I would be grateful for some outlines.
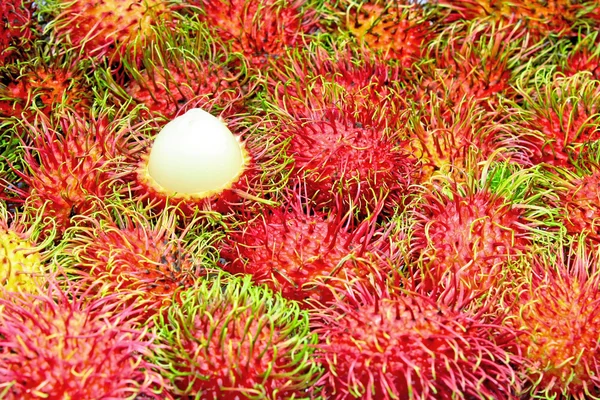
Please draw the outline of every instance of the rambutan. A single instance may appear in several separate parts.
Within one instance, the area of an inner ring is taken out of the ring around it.
[[[475,184],[458,184],[454,182],[424,191],[421,201],[414,206],[415,224],[412,231],[411,250],[417,260],[412,267],[419,278],[418,291],[426,293],[446,293],[459,301],[477,297],[498,289],[506,279],[510,282],[511,269],[507,267],[510,261],[527,252],[531,242],[532,231],[535,226],[535,221],[528,221],[526,199],[519,199],[513,202],[509,196],[514,196],[518,186],[526,186],[531,177],[524,173],[516,173],[504,178],[503,187],[493,192],[485,178]]]
[[[36,295],[27,294],[9,299],[0,298],[0,393],[6,399],[66,399],[121,399],[144,395],[152,399],[166,398],[161,393],[164,384],[157,367],[146,361],[145,357],[150,355],[155,346],[148,330],[136,327],[132,312],[127,309],[117,309],[112,302],[114,296],[86,301],[74,298],[53,284],[46,294]]]
[[[564,47],[559,47],[556,52],[562,56],[557,61],[559,65],[558,70],[562,72],[567,76],[571,76],[583,71],[587,71],[591,73],[592,77],[597,80],[600,80],[600,39],[598,31],[590,29],[590,31],[580,34],[575,44],[567,40],[563,41]]]
[[[0,5],[0,15],[2,15],[2,20],[0,23],[0,67],[12,61],[16,56],[17,51],[27,46],[30,39],[35,38],[37,32],[34,30],[33,7],[33,1],[29,0],[13,0],[9,1],[3,1]]]
[[[554,0],[550,1],[542,0],[529,1],[525,0],[471,0],[461,1],[439,0],[435,3],[447,10],[443,18],[447,22],[451,22],[464,19],[477,19],[485,21],[500,21],[504,23],[518,23],[526,32],[538,40],[550,35],[561,36],[576,36],[578,28],[587,24],[591,26],[597,24],[599,15],[597,2],[593,1],[565,0]]]
[[[242,87],[244,76],[243,60],[239,56],[230,54],[221,42],[210,37],[204,24],[196,22],[189,22],[174,29],[162,26],[153,27],[156,38],[153,45],[145,48],[140,62],[127,56],[123,60],[123,74],[130,78],[122,85],[114,81],[112,70],[105,69],[103,75],[107,85],[124,103],[133,98],[135,104],[144,104],[153,114],[170,120],[190,109],[196,107],[217,113],[224,111],[228,114],[237,114],[243,110],[244,89]]]
[[[6,206],[0,201],[0,298],[6,293],[16,293],[20,292],[35,293],[43,289],[46,276],[50,271],[50,267],[45,263],[49,256],[49,246],[54,238],[49,234],[43,241],[39,236],[39,226],[42,222],[38,215],[43,211],[39,210],[32,212],[15,212],[9,212]]]
[[[571,243],[564,252],[557,246],[548,248],[546,252],[533,254],[528,257],[529,268],[525,268],[521,283],[514,295],[515,300],[506,323],[510,326],[523,332],[518,338],[516,345],[526,360],[521,371],[527,379],[526,391],[522,394],[528,398],[542,398],[600,399],[599,365],[600,347],[598,340],[598,333],[600,321],[597,304],[600,300],[598,258],[587,251],[583,241]]]
[[[294,117],[302,118],[332,106],[344,98],[358,97],[366,104],[382,105],[389,102],[400,108],[405,104],[401,84],[404,74],[402,67],[390,65],[372,52],[364,49],[357,49],[349,45],[338,45],[331,48],[322,42],[315,41],[310,43],[306,49],[296,49],[285,54],[279,63],[270,70],[266,80],[267,88],[261,108],[276,106]]]
[[[78,285],[93,294],[118,293],[145,310],[146,316],[160,312],[169,305],[179,291],[192,286],[201,268],[201,263],[195,259],[190,246],[182,241],[187,232],[176,233],[177,219],[172,210],[165,210],[158,216],[151,219],[142,211],[133,211],[124,206],[108,205],[106,209],[88,216],[76,217],[76,224],[66,232],[64,252],[72,257],[72,265],[68,272],[79,280]],[[188,229],[194,224],[190,222]]]
[[[283,55],[288,48],[301,47],[305,45],[304,39],[318,27],[314,1],[284,0],[218,0],[214,1],[202,0],[192,0],[192,4],[198,4],[201,9],[200,19],[213,29],[215,36],[221,38],[230,45],[232,51],[241,53],[255,72],[269,65],[270,60],[274,60]]]
[[[69,108],[82,112],[87,112],[91,107],[92,100],[91,91],[92,84],[87,77],[88,72],[87,65],[70,52],[55,54],[59,51],[55,46],[36,44],[26,58],[5,67],[2,71],[2,75],[0,86],[0,117],[11,118],[15,120],[26,119],[33,123],[35,115],[40,112],[49,117],[59,114],[62,109]]]
[[[528,80],[518,80],[517,89],[523,101],[513,104],[514,108],[509,114],[520,133],[520,140],[523,152],[532,164],[546,163],[550,165],[565,167],[572,167],[572,160],[577,158],[583,147],[600,139],[600,115],[598,107],[600,99],[600,81],[590,80],[588,73],[581,73],[568,77],[549,68],[538,70],[529,87]]]
[[[428,14],[422,4],[403,0],[386,1],[378,0],[373,0],[357,2],[352,0],[344,0],[335,3],[331,11],[337,20],[334,26],[339,30],[346,31],[356,38],[358,42],[381,54],[384,59],[397,61],[405,68],[409,67],[423,56],[426,42],[433,37],[433,26]]]
[[[260,123],[253,123],[250,116],[237,116],[224,121],[201,109],[195,108],[169,122],[153,139],[147,141],[147,148],[139,153],[135,180],[132,189],[137,199],[148,201],[154,208],[163,208],[167,205],[174,205],[183,215],[191,215],[199,210],[220,212],[224,213],[262,203],[271,203],[274,195],[284,187],[287,177],[286,167],[289,162],[283,157],[280,143],[276,143],[276,138],[254,128]]]
[[[18,188],[5,181],[3,190],[10,192],[17,192],[23,202],[33,208],[44,210],[44,216],[51,217],[55,228],[61,233],[69,226],[71,217],[91,212],[99,206],[100,200],[113,196],[124,185],[123,177],[130,172],[122,163],[126,158],[128,145],[125,140],[129,131],[133,129],[128,123],[127,117],[116,117],[112,121],[108,111],[96,115],[92,112],[84,114],[64,110],[58,117],[58,122],[54,126],[47,117],[40,116],[35,125],[25,122],[25,127],[32,142],[31,146],[25,146],[24,160],[28,171],[17,172],[26,188]]]
[[[307,392],[320,374],[319,366],[312,358],[313,348],[318,337],[309,331],[308,313],[300,310],[297,303],[289,302],[265,288],[252,286],[250,277],[240,279],[219,274],[214,277],[200,281],[197,286],[182,293],[182,304],[173,304],[168,311],[168,317],[159,316],[156,320],[156,334],[163,345],[156,353],[154,361],[166,369],[165,376],[173,383],[174,393],[181,398],[198,398],[232,400],[241,398],[290,399],[308,398]]]
[[[56,42],[65,43],[87,57],[98,60],[105,57],[110,61],[119,61],[122,55],[127,52],[138,53],[151,42],[153,31],[151,27],[159,21],[165,23],[174,19],[173,10],[173,2],[169,0],[101,0],[92,1],[82,0],[51,0],[40,4],[39,14],[43,16],[49,21],[45,27],[45,32]]]
[[[341,286],[343,282],[355,279],[364,279],[374,272],[384,274],[389,267],[385,265],[383,244],[385,240],[385,234],[375,226],[376,213],[362,221],[358,227],[349,228],[347,219],[334,211],[328,214],[312,210],[298,198],[286,201],[284,206],[266,208],[257,216],[248,220],[241,218],[241,225],[228,233],[219,247],[222,260],[222,268],[233,274],[249,274],[256,284],[265,284],[285,298],[319,306],[324,305],[333,299],[330,288]]]
[[[451,309],[427,297],[414,293],[402,292],[356,283],[340,294],[336,307],[322,312],[313,326],[320,339],[315,354],[325,367],[325,373],[316,386],[322,386],[323,396],[328,399],[466,399],[514,399],[521,383],[512,367],[519,364],[519,357],[506,351],[504,347],[514,342],[516,333],[496,323],[484,322],[478,316]]]

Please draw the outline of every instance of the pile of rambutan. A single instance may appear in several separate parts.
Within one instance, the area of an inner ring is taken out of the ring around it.
[[[600,41],[600,6],[596,0],[8,0],[0,5],[0,399],[268,399],[273,400],[600,399]]]

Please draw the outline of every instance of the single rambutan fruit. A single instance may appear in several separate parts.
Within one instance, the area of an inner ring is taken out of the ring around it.
[[[568,40],[564,40],[562,43],[564,47],[559,47],[555,53],[562,55],[557,60],[559,65],[558,70],[567,76],[571,76],[584,71],[589,71],[594,79],[600,80],[600,39],[598,31],[590,29],[589,32],[585,32],[578,37],[575,44]]]
[[[173,7],[174,2],[170,0],[101,0],[97,1],[77,0],[53,0],[39,3],[39,14],[49,21],[45,27],[45,33],[49,35],[54,42],[65,43],[87,57],[98,60],[106,57],[110,61],[119,61],[123,54],[128,52],[137,54],[152,41],[154,31],[150,28],[159,22],[165,23],[174,20]]]
[[[72,256],[69,273],[80,281],[78,285],[92,294],[104,295],[110,293],[119,293],[130,302],[144,309],[147,316],[160,312],[178,297],[178,292],[193,285],[195,280],[201,269],[201,263],[194,256],[189,244],[184,243],[185,230],[182,234],[177,232],[177,219],[172,210],[166,210],[152,219],[142,211],[134,211],[124,205],[110,204],[106,209],[88,216],[82,216],[75,219],[76,223],[65,234],[65,245],[63,252]]]
[[[209,279],[201,280],[197,286],[182,293],[182,304],[174,304],[169,308],[167,317],[158,317],[155,322],[156,333],[162,345],[152,360],[167,371],[164,376],[171,380],[174,394],[183,398],[198,398],[232,400],[242,398],[257,398],[276,399],[307,398],[307,393],[320,373],[319,365],[312,359],[313,347],[318,337],[309,331],[308,313],[300,310],[297,303],[287,301],[264,287],[253,286],[249,277],[242,279],[219,274]]]
[[[513,23],[518,22],[520,27],[537,40],[541,39],[550,35],[559,36],[576,36],[578,28],[587,24],[593,26],[597,24],[599,15],[597,2],[593,1],[565,0],[555,0],[551,1],[541,0],[530,1],[524,0],[473,0],[461,1],[439,0],[435,2],[445,10],[444,17],[445,22],[451,22],[464,19],[477,19],[487,21],[499,21],[505,23]]]
[[[16,53],[24,47],[29,46],[28,41],[36,37],[37,33],[35,29],[35,24],[33,16],[33,1],[29,0],[13,0],[0,2],[0,15],[2,15],[2,20],[0,23],[0,66],[10,63],[17,55]]]
[[[532,82],[518,80],[517,89],[522,98],[521,102],[513,104],[514,109],[508,113],[519,131],[522,151],[533,165],[543,163],[555,166],[572,167],[572,160],[577,158],[583,147],[600,139],[600,115],[598,107],[600,99],[600,82],[589,78],[589,73],[581,73],[568,77],[551,69],[539,69]]]
[[[339,300],[334,308],[322,312],[313,324],[314,331],[320,338],[315,355],[325,368],[325,373],[316,385],[322,387],[324,398],[331,399],[455,399],[512,399],[520,388],[520,382],[513,367],[519,364],[519,357],[503,349],[515,341],[515,333],[497,323],[485,322],[477,315],[451,309],[422,295],[356,283],[338,294]]]
[[[421,174],[417,177],[424,183],[436,176],[451,176],[455,179],[462,179],[462,171],[472,168],[479,163],[484,163],[491,158],[514,161],[522,164],[528,161],[521,155],[519,139],[513,128],[499,112],[486,110],[478,102],[464,98],[457,104],[449,104],[447,95],[439,96],[432,93],[428,102],[423,104],[415,103],[409,115],[407,128],[408,140],[407,150],[421,163]]]
[[[334,211],[327,214],[313,210],[298,197],[289,200],[282,206],[265,208],[259,214],[248,219],[240,218],[240,225],[227,233],[219,247],[221,256],[221,267],[232,274],[250,274],[255,283],[264,284],[287,299],[299,301],[309,306],[314,305],[318,306],[326,304],[333,299],[331,290],[347,281],[355,279],[367,279],[370,274],[375,272],[383,274],[388,267],[383,258],[385,239],[385,234],[376,227],[376,213],[364,220],[356,227],[350,227],[348,218]]]
[[[213,29],[215,36],[221,38],[230,45],[232,51],[243,54],[250,67],[254,69],[262,69],[275,59],[284,54],[287,49],[297,47],[303,47],[305,43],[305,37],[313,32],[318,26],[318,19],[315,10],[316,4],[314,0],[309,1],[291,0],[263,0],[259,1],[249,0],[192,0],[191,4],[197,4],[202,10],[199,14],[200,19]]]
[[[153,207],[164,208],[167,204],[175,206],[185,215],[190,215],[200,210],[211,210],[224,213],[239,208],[244,208],[251,203],[268,203],[272,201],[269,197],[285,185],[287,161],[281,157],[281,145],[275,143],[276,137],[266,137],[263,133],[249,127],[252,123],[249,117],[238,117],[229,119],[227,124],[222,120],[199,108],[193,108],[166,124],[154,138],[148,141],[147,149],[140,153],[133,190],[138,199],[148,201]]]
[[[38,44],[27,54],[27,58],[16,61],[2,70],[0,81],[0,117],[11,118],[15,120],[26,119],[32,122],[38,112],[48,117],[60,114],[61,110],[69,108],[82,112],[87,112],[91,107],[92,99],[91,90],[92,84],[87,77],[88,72],[86,64],[69,52],[58,54],[58,49],[54,46],[42,44]]]
[[[520,31],[517,25],[496,25],[484,24],[477,21],[454,23],[445,27],[429,45],[426,52],[428,59],[408,71],[410,76],[408,90],[417,101],[426,103],[432,94],[446,98],[451,108],[466,98],[474,100],[489,110],[497,110],[502,97],[514,97],[512,85],[515,76],[531,57],[539,51],[541,45],[532,43],[529,38]]]
[[[11,296],[15,293],[38,293],[43,287],[47,276],[51,269],[46,262],[50,255],[49,249],[53,238],[50,234],[43,241],[39,236],[39,226],[41,222],[39,215],[44,212],[40,210],[28,210],[24,212],[9,211],[5,204],[0,201],[0,297]]]
[[[391,103],[400,108],[405,104],[401,85],[404,73],[402,68],[387,63],[371,51],[356,48],[350,45],[337,45],[332,48],[321,42],[315,41],[310,43],[306,49],[295,49],[286,53],[278,64],[271,68],[266,78],[266,91],[261,109],[274,106],[295,117],[306,117],[317,111],[321,111],[339,102],[341,98],[358,97],[367,104],[378,104]]]
[[[39,295],[24,294],[10,299],[0,298],[0,392],[6,400],[29,399],[122,399],[143,395],[153,399],[165,399],[165,393],[161,393],[164,384],[157,367],[146,360],[154,348],[153,339],[148,330],[137,327],[130,309],[117,309],[113,304],[114,296],[88,301],[72,298],[67,290],[63,291],[53,284],[46,293]]]
[[[425,293],[441,293],[442,298],[447,294],[460,301],[481,296],[496,290],[504,284],[510,284],[512,272],[508,265],[510,261],[527,252],[532,242],[533,231],[538,223],[527,212],[528,204],[535,200],[534,196],[526,195],[522,198],[516,198],[530,185],[533,178],[526,170],[502,177],[503,182],[494,184],[498,187],[492,191],[491,176],[483,176],[479,182],[455,183],[436,186],[425,190],[420,201],[414,205],[415,224],[412,230],[411,251],[416,261],[411,267],[419,279],[418,290]]]
[[[25,146],[24,160],[27,167],[26,171],[16,171],[25,186],[21,188],[5,183],[4,191],[16,192],[25,204],[35,209],[43,209],[45,217],[51,217],[54,226],[61,234],[69,226],[71,217],[92,212],[100,206],[101,200],[114,196],[124,185],[124,177],[130,172],[123,162],[127,157],[127,144],[125,139],[130,131],[135,129],[129,123],[128,117],[123,116],[112,119],[108,111],[96,115],[92,112],[84,114],[64,110],[59,116],[56,125],[52,124],[49,119],[41,116],[34,125],[24,121],[24,126],[32,142],[32,146]]]
[[[523,268],[526,273],[522,276],[521,284],[513,295],[515,299],[506,322],[509,326],[524,332],[518,338],[516,345],[525,359],[524,368],[519,370],[528,381],[522,397],[539,399],[546,398],[594,399],[600,398],[600,346],[598,342],[598,333],[600,321],[597,304],[600,300],[600,278],[597,257],[586,250],[585,241],[571,243],[564,252],[558,246],[550,247],[544,252],[532,253],[528,258],[529,268]]]
[[[103,78],[113,93],[124,102],[134,99],[134,104],[144,104],[151,113],[169,120],[174,118],[191,108],[200,108],[213,112],[220,112],[224,110],[229,114],[241,113],[244,106],[244,90],[242,86],[244,76],[244,68],[233,65],[245,63],[239,56],[229,53],[223,44],[210,36],[204,24],[190,21],[188,24],[174,29],[161,26],[153,28],[156,38],[153,45],[145,48],[140,62],[124,57],[123,62],[123,74],[128,77],[123,84],[116,83],[111,68],[103,69]]]
[[[361,215],[367,215],[377,208],[380,202],[385,202],[385,208],[401,207],[411,192],[411,186],[419,172],[416,158],[408,151],[408,142],[402,140],[402,132],[399,127],[406,118],[405,110],[392,108],[391,104],[371,104],[362,97],[343,96],[338,104],[329,104],[322,98],[322,105],[304,117],[294,117],[282,109],[273,109],[273,119],[280,123],[271,129],[279,132],[282,138],[290,142],[285,151],[292,161],[291,180],[302,185],[317,210],[336,207],[336,203],[341,199],[341,207],[338,211],[344,213],[350,209]],[[328,86],[327,91],[335,91],[334,87]]]
[[[356,38],[359,44],[365,45],[374,51],[380,53],[384,59],[398,61],[404,68],[408,68],[424,55],[425,44],[433,37],[433,26],[428,14],[422,4],[403,0],[386,1],[378,0],[361,1],[343,0],[336,3],[329,12],[333,14],[335,21],[334,26],[339,30],[346,31]]]

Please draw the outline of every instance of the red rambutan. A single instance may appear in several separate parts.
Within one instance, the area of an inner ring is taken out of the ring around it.
[[[600,278],[597,257],[587,251],[583,241],[569,246],[565,252],[557,246],[547,249],[546,253],[531,254],[528,260],[529,267],[514,295],[515,300],[506,323],[510,326],[523,332],[518,339],[516,345],[525,359],[524,367],[521,371],[528,380],[526,397],[538,399],[556,398],[585,399],[600,399],[600,346],[598,342],[598,332],[600,328],[600,318],[597,305],[600,301]]]
[[[120,399],[144,395],[152,399],[166,398],[162,393],[163,381],[155,366],[145,360],[154,347],[153,340],[146,329],[137,328],[130,310],[115,309],[111,296],[86,302],[71,297],[68,291],[62,291],[53,284],[47,293],[35,296],[27,294],[9,299],[0,298],[0,394],[7,400],[28,399]]]
[[[515,333],[499,325],[481,321],[478,316],[456,311],[435,303],[432,299],[413,293],[394,293],[389,289],[377,289],[358,283],[340,293],[335,308],[322,312],[313,327],[320,338],[315,354],[325,367],[325,373],[317,384],[321,386],[326,399],[456,399],[511,399],[521,386],[513,365],[519,364],[519,358],[503,349],[515,340]]]
[[[169,308],[168,317],[156,319],[156,332],[163,345],[156,353],[155,362],[166,369],[165,377],[169,378],[175,388],[174,393],[182,398],[195,398],[233,400],[241,398],[290,399],[304,399],[320,373],[319,365],[312,359],[313,347],[318,337],[309,331],[308,313],[300,310],[296,303],[289,302],[265,288],[252,286],[250,278],[240,279],[220,274],[213,278],[201,281],[197,286],[182,293],[182,304],[174,304]]]
[[[285,0],[218,0],[214,1],[202,0],[192,0],[192,4],[197,2],[202,11],[199,18],[214,30],[216,36],[221,38],[230,45],[232,51],[242,53],[250,66],[260,70],[272,60],[277,58],[284,54],[287,49],[304,46],[304,37],[309,34],[317,28],[317,15],[314,9],[313,1]]]
[[[423,56],[426,43],[433,35],[433,27],[425,9],[422,4],[402,0],[386,1],[378,0],[360,1],[344,0],[335,3],[335,7],[330,11],[339,15],[335,24],[338,29],[348,32],[356,38],[358,42],[381,54],[383,58],[397,61],[405,68],[409,67]]]
[[[310,206],[302,205],[300,199],[286,201],[286,206],[271,207],[263,210],[259,215],[242,223],[240,227],[227,233],[220,248],[223,269],[234,274],[250,274],[255,283],[265,284],[277,293],[288,299],[320,305],[328,303],[332,299],[331,288],[340,286],[345,281],[364,278],[373,272],[383,273],[386,268],[381,245],[385,240],[385,235],[375,227],[376,214],[362,221],[358,227],[350,228],[347,222],[335,211],[327,215],[318,211],[310,210]]]
[[[527,83],[520,80],[517,84],[518,91],[523,100],[521,104],[515,104],[513,112],[508,113],[519,131],[522,150],[529,159],[532,164],[546,163],[554,166],[571,167],[573,160],[578,158],[582,148],[589,143],[600,140],[600,111],[597,107],[600,103],[600,81],[590,80],[587,73],[581,73],[568,77],[551,69],[539,69],[533,78],[532,87],[527,87]]]
[[[27,41],[36,36],[34,29],[34,20],[32,16],[33,1],[29,0],[12,0],[8,1],[4,1],[0,3],[0,15],[2,15],[2,21],[0,21],[0,67],[12,61],[16,55],[16,51],[21,49],[27,45]]]

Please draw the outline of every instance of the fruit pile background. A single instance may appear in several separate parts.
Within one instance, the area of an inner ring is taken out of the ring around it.
[[[446,0],[429,1],[287,0],[7,0],[0,4],[0,399],[532,399],[600,399],[600,37],[600,6],[596,1]],[[223,191],[187,195],[170,192],[154,182],[146,167],[153,139],[168,121],[196,106],[222,118],[248,154],[242,173]]]

